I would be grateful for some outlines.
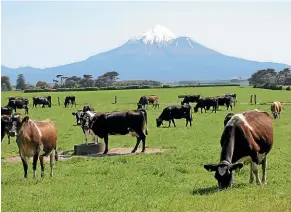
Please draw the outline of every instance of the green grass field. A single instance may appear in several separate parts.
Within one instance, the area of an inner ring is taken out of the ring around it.
[[[165,106],[177,104],[182,100],[176,97],[183,94],[201,94],[205,96],[213,96],[228,93],[238,93],[238,104],[232,111],[241,112],[256,108],[270,112],[270,105],[251,105],[242,103],[248,103],[251,94],[257,94],[259,103],[274,101],[291,101],[291,93],[287,91],[276,91],[250,88],[228,87],[218,87],[216,88],[193,88],[109,91],[85,92],[51,93],[53,104],[53,108],[42,108],[32,109],[32,97],[46,95],[46,93],[1,93],[2,106],[7,104],[6,96],[24,96],[30,98],[30,117],[35,120],[50,119],[56,123],[58,130],[58,151],[67,151],[72,150],[74,145],[82,142],[84,137],[79,126],[75,126],[75,118],[70,114],[77,109],[81,109],[84,104],[90,104],[98,111],[108,111],[128,109],[136,109],[136,103],[141,95],[158,95],[160,102],[160,109],[155,110],[149,107],[148,112],[148,121],[149,135],[147,136],[146,147],[151,148],[164,148],[170,150],[164,153],[148,154],[140,154],[92,158],[75,156],[70,159],[56,162],[53,179],[49,177],[49,163],[47,163],[44,180],[40,176],[40,167],[38,162],[36,179],[32,179],[32,161],[29,165],[28,180],[24,180],[22,162],[11,163],[2,161],[1,197],[2,211],[130,211],[273,211],[291,211],[291,105],[285,105],[280,120],[273,120],[275,136],[274,145],[268,157],[267,179],[269,183],[265,186],[249,185],[249,166],[243,167],[239,174],[235,173],[233,188],[225,191],[217,191],[217,182],[214,177],[214,173],[208,172],[203,168],[203,164],[219,162],[220,150],[220,139],[223,129],[223,119],[228,112],[224,106],[216,114],[209,112],[207,114],[193,113],[193,127],[185,127],[185,119],[176,121],[177,128],[156,128],[155,120]],[[134,147],[136,140],[129,135],[126,136],[109,136],[109,149],[115,147]],[[1,145],[1,155],[2,159],[17,155],[17,148],[14,137],[9,146],[5,137]],[[64,108],[63,104],[57,107],[57,97],[60,97],[62,103],[66,95],[75,95],[77,100],[77,107]],[[113,104],[115,94],[118,98],[118,104]]]

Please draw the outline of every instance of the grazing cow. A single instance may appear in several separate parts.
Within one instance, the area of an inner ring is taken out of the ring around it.
[[[148,134],[147,125],[146,115],[147,113],[145,109],[139,109],[141,110],[123,111],[114,112],[106,113],[97,113],[93,115],[91,113],[91,121],[90,128],[99,138],[103,138],[105,145],[105,149],[103,154],[107,154],[108,150],[108,139],[109,135],[123,135],[130,134],[137,137],[137,141],[132,153],[136,152],[139,145],[140,141],[142,141],[142,152],[146,151],[145,150],[146,135]],[[85,113],[89,114],[92,112],[88,111]]]
[[[224,94],[225,97],[228,97],[229,96],[233,98],[233,101],[234,107],[237,101],[237,95],[235,94]]]
[[[205,114],[207,109],[208,110],[211,108],[209,107],[213,107],[212,113],[214,110],[216,114],[217,106],[217,99],[215,98],[203,98],[202,100],[202,98],[198,100],[197,103],[194,108],[194,112],[197,113],[199,108],[201,109],[201,113],[203,113],[202,110],[203,109],[205,110]]]
[[[147,105],[152,104],[155,109],[158,107],[159,109],[158,97],[154,95],[150,95],[152,96],[144,96],[140,97],[138,104],[137,102],[138,109],[146,106]]]
[[[258,172],[258,165],[262,163],[262,168],[263,174],[262,179],[263,183],[266,183],[266,177],[267,155],[271,150],[273,143],[273,133],[272,118],[267,112],[255,110],[245,112],[242,114],[235,114],[231,117],[229,114],[225,119],[224,123],[227,120],[220,142],[222,148],[220,158],[220,163],[204,165],[204,168],[209,171],[215,171],[215,177],[217,180],[220,189],[226,189],[232,185],[233,170],[238,170],[242,168],[244,164],[251,163],[250,170],[250,183],[253,183],[255,174],[257,184],[261,184]]]
[[[67,105],[71,104],[71,108],[73,105],[74,104],[76,108],[76,103],[75,96],[66,96],[64,104],[65,107],[67,107]]]
[[[276,101],[277,102],[273,102],[271,105],[271,111],[273,115],[274,119],[276,119],[280,117],[280,112],[281,114],[282,107],[281,103]]]
[[[234,102],[234,101],[233,97],[229,96],[224,96],[222,97],[216,97],[217,99],[217,109],[219,106],[223,106],[225,105],[228,111],[229,107],[230,107],[232,111],[232,105]]]
[[[11,123],[10,118],[12,117],[8,115],[1,115],[1,141],[2,143],[3,139],[7,133],[8,140],[8,144],[10,144],[10,137],[9,132],[11,128]]]
[[[53,172],[54,160],[58,161],[58,157],[56,149],[57,141],[57,129],[54,123],[50,120],[37,121],[31,120],[27,115],[22,119],[21,115],[17,114],[12,116],[12,127],[9,133],[12,137],[16,136],[16,139],[19,150],[19,153],[23,164],[24,172],[24,177],[27,178],[28,160],[31,157],[33,157],[33,177],[37,176],[36,175],[36,167],[38,158],[39,158],[41,167],[41,177],[44,177],[44,166],[45,168],[44,160],[44,156],[50,156],[50,166],[51,170],[50,172],[50,176],[53,176]]]
[[[198,102],[199,98],[200,100],[200,95],[186,95],[183,100],[182,102],[181,100],[181,105],[184,105],[186,102],[186,104]]]
[[[161,127],[159,126],[163,125],[163,120],[168,121],[169,121],[169,123],[168,127],[170,127],[171,123],[172,121],[174,125],[175,128],[176,126],[174,119],[180,119],[185,118],[186,120],[186,127],[188,124],[188,122],[190,122],[190,126],[192,126],[192,119],[191,106],[189,105],[182,105],[180,106],[169,106],[164,109],[161,114],[156,120],[157,127]]]
[[[1,115],[12,115],[13,109],[14,108],[8,107],[1,107]]]
[[[47,96],[43,97],[33,97],[33,107],[35,107],[39,104],[42,104],[42,108],[44,108],[46,104],[47,105],[49,106],[47,107],[51,107],[51,100],[49,100]]]
[[[16,109],[25,109],[25,114],[28,114],[28,100],[22,99],[15,99],[13,100],[9,100],[8,105],[7,103],[7,107],[10,107],[14,109],[14,112],[16,112]]]

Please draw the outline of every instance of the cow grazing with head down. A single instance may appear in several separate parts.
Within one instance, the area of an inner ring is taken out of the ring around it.
[[[1,105],[1,115],[12,115],[13,111],[13,108],[9,107],[2,107]]]
[[[242,168],[244,164],[251,163],[250,172],[250,183],[254,183],[254,176],[255,174],[257,184],[261,184],[258,171],[258,165],[262,163],[262,168],[263,174],[262,179],[263,183],[266,183],[266,178],[267,156],[271,149],[273,144],[273,132],[272,119],[267,112],[257,110],[253,110],[240,114],[229,115],[224,119],[225,126],[220,143],[222,148],[220,158],[220,162],[217,164],[212,164],[204,165],[204,168],[209,171],[215,171],[215,177],[217,180],[220,189],[225,189],[232,186],[233,170],[238,170]]]
[[[213,107],[212,113],[214,110],[216,114],[217,106],[217,99],[215,98],[202,98],[198,100],[197,103],[194,108],[194,112],[197,113],[199,108],[201,109],[201,114],[202,112],[203,114],[202,109],[204,109],[205,113],[207,112],[205,111],[210,109],[210,107]]]
[[[28,103],[29,101],[27,99],[23,98],[24,99],[20,98],[22,99],[9,99],[9,101],[7,105],[7,107],[10,107],[14,109],[14,112],[16,112],[16,109],[23,109],[25,110],[25,114],[28,114]]]
[[[35,107],[39,104],[42,104],[42,108],[44,108],[46,104],[48,107],[51,107],[51,100],[49,100],[47,96],[43,96],[45,97],[33,97],[33,107]]]
[[[190,126],[192,126],[192,121],[191,106],[189,105],[182,105],[180,106],[169,106],[164,109],[161,114],[156,120],[157,127],[160,127],[163,123],[164,119],[165,121],[169,121],[169,123],[168,127],[170,127],[172,121],[174,125],[175,128],[176,126],[174,119],[180,119],[185,118],[186,120],[186,127],[188,124],[188,122],[190,122]]]
[[[76,108],[76,100],[75,96],[66,96],[64,104],[65,108],[70,104],[71,104],[71,108],[74,104]]]
[[[146,135],[148,134],[147,125],[146,115],[144,115],[148,113],[143,109],[138,110],[124,111],[105,113],[97,113],[90,116],[91,121],[90,128],[99,138],[103,138],[105,145],[105,149],[103,154],[107,154],[108,150],[108,139],[109,135],[123,135],[130,134],[137,137],[137,141],[132,153],[136,152],[139,145],[140,141],[142,141],[142,152],[146,151],[145,150]],[[88,111],[85,113],[89,114],[92,112]]]
[[[277,102],[273,102],[271,105],[271,111],[273,115],[274,119],[280,118],[280,114],[282,109],[282,107],[281,103],[276,101]]]
[[[200,95],[186,95],[183,100],[182,102],[181,100],[181,105],[184,105],[186,102],[186,104],[198,102],[199,98],[200,100]]]
[[[9,115],[1,115],[1,142],[2,142],[4,137],[5,137],[6,134],[8,138],[8,144],[10,144],[10,139],[9,132],[11,128],[11,120],[10,122],[11,116]]]
[[[33,177],[37,176],[36,175],[36,170],[37,160],[40,159],[41,171],[41,177],[44,177],[44,170],[45,166],[44,161],[44,156],[50,156],[50,166],[51,170],[50,175],[53,176],[53,172],[54,160],[58,160],[58,157],[56,149],[57,141],[57,129],[54,123],[50,120],[36,121],[32,120],[27,116],[23,117],[18,114],[14,114],[11,119],[12,123],[12,127],[9,133],[12,137],[16,136],[16,141],[19,149],[19,153],[23,164],[24,172],[24,177],[27,178],[27,173],[28,167],[27,160],[31,157],[33,157]]]

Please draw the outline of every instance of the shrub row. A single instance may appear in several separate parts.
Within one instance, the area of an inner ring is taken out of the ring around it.
[[[282,85],[278,85],[269,83],[266,82],[266,83],[254,85],[253,88],[260,88],[264,89],[279,90],[283,90],[283,86]],[[290,89],[289,85],[286,89],[286,90]]]
[[[173,85],[153,86],[146,85],[138,86],[140,85],[122,86],[116,86],[100,87],[96,87],[76,88],[68,88],[48,89],[38,89],[40,88],[32,89],[28,89],[24,90],[24,93],[44,92],[57,92],[76,91],[90,91],[109,90],[117,90],[136,89],[147,89],[170,88],[199,87],[212,87],[231,86],[239,86],[239,84],[201,84],[197,85]]]

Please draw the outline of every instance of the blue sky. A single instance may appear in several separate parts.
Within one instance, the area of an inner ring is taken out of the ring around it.
[[[177,36],[188,36],[203,45],[225,54],[253,60],[279,62],[291,65],[291,2],[189,2],[155,2],[151,1],[145,2],[61,2],[54,1],[48,2],[2,2],[2,34],[1,38],[2,64],[11,67],[27,66],[40,67],[50,67],[83,60],[95,54],[120,46],[129,39],[142,33],[157,24],[164,25]]]

